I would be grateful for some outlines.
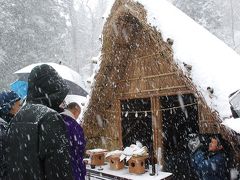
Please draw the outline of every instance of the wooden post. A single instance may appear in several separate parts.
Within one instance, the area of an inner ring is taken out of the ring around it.
[[[156,119],[157,127],[156,125],[157,129],[158,137],[157,151],[159,147],[160,148],[162,149],[161,152],[161,157],[162,157],[163,149],[163,135],[162,130],[163,132],[162,123],[163,123],[162,120],[162,114],[160,102],[160,98],[158,97],[156,97]],[[163,158],[162,158],[161,158],[159,163],[162,164],[163,164]]]
[[[157,144],[158,138],[158,134],[157,130],[158,132],[157,123],[157,119],[156,115],[157,117],[156,102],[156,97],[151,97],[151,105],[152,117],[152,121],[153,137],[153,146],[154,152],[156,152],[158,143]]]
[[[119,137],[119,147],[121,150],[123,146],[122,137],[122,129],[121,120],[122,122],[121,115],[121,101],[119,98],[116,102],[116,108],[117,106],[116,110],[117,108],[116,117],[118,127]]]

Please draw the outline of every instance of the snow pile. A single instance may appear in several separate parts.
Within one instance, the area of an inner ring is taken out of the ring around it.
[[[98,148],[94,149],[91,149],[86,151],[87,154],[102,153],[107,152],[107,150],[105,149]]]
[[[116,151],[111,151],[106,154],[105,156],[106,158],[112,156],[118,156],[122,155],[123,151],[119,150],[114,150]]]
[[[120,161],[121,161],[126,158],[126,162],[127,161],[133,156],[146,156],[148,155],[147,151],[148,152],[147,148],[145,146],[141,146],[143,145],[138,141],[137,140],[136,145],[134,144],[130,145],[130,147],[126,147],[123,152],[121,156],[120,157]]]
[[[240,118],[235,118],[237,119],[231,118],[225,120],[221,123],[224,125],[230,128],[240,134]]]

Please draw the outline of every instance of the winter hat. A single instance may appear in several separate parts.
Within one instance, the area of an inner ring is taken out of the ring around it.
[[[69,89],[64,79],[61,77],[59,75],[54,68],[46,64],[42,64],[42,65],[34,67],[31,72],[28,78],[28,88],[27,101],[31,101],[37,103],[43,104],[53,109],[57,110],[69,91]]]
[[[190,139],[188,143],[188,146],[192,153],[193,153],[201,146],[203,145],[201,143],[198,135],[194,133],[191,134],[189,134]]]
[[[15,103],[16,102],[20,100],[21,99],[18,95],[18,94],[13,91],[5,91],[1,93],[0,94],[0,112],[3,114],[8,114],[10,111],[12,107]]]

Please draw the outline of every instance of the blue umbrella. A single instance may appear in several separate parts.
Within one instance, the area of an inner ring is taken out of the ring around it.
[[[18,80],[14,82],[10,85],[12,91],[16,92],[21,98],[21,99],[25,99],[25,98],[27,94],[28,87],[28,83],[25,81]]]

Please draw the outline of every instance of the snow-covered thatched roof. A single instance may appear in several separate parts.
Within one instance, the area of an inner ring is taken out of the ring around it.
[[[165,0],[135,0],[143,5],[147,12],[148,23],[153,26],[154,26],[161,32],[162,36],[166,42],[169,37],[174,41],[172,46],[174,54],[174,61],[184,69],[183,63],[190,64],[192,68],[190,76],[197,89],[203,96],[210,107],[218,112],[222,120],[230,117],[231,115],[229,100],[229,95],[240,88],[240,83],[237,83],[240,73],[239,69],[240,65],[240,56],[223,42],[216,37],[181,11]],[[214,91],[213,95],[209,95],[208,87],[212,87]],[[231,122],[230,120],[223,124],[231,127]],[[109,14],[109,7],[108,10],[106,14]],[[239,131],[235,129],[235,131],[240,132],[240,128]]]
[[[148,22],[153,26],[156,26],[162,34],[165,41],[168,37],[174,40],[173,47],[175,61],[182,66],[183,62],[192,66],[191,77],[193,82],[205,98],[209,106],[218,111],[221,118],[229,117],[231,114],[228,96],[233,92],[240,89],[240,83],[238,83],[238,79],[240,76],[239,66],[240,68],[240,56],[220,40],[181,11],[165,0],[136,0],[143,5],[147,11]],[[206,87],[210,87],[214,89],[213,99],[209,97],[209,93]]]
[[[238,142],[236,134],[219,124],[226,118],[230,117],[231,113],[229,101],[229,95],[240,88],[237,83],[238,72],[238,65],[240,65],[240,56],[218,39],[179,10],[165,0],[140,0],[136,3],[130,0],[117,0],[113,6],[103,30],[103,42],[100,60],[98,64],[99,68],[94,77],[91,94],[87,110],[84,115],[84,123],[85,133],[89,140],[89,147],[98,147],[110,149],[115,149],[123,146],[121,120],[124,111],[121,107],[121,101],[133,98],[151,97],[154,103],[159,101],[158,97],[163,97],[180,93],[193,93],[198,101],[199,113],[198,125],[200,133],[204,134],[211,133],[219,133],[232,145],[237,155],[239,151],[236,145]],[[156,122],[163,122],[162,117],[158,116],[157,112],[162,111],[163,108],[156,105],[151,107],[151,112],[156,115]],[[192,66],[190,73],[184,65],[185,63]],[[208,87],[210,87],[214,90],[213,94],[209,94]],[[169,38],[173,39],[173,45],[167,39]],[[184,70],[187,75],[182,75]],[[167,76],[171,73],[171,77]]]
[[[230,106],[228,97],[232,93],[240,88],[240,83],[238,83],[238,78],[240,74],[239,68],[240,66],[240,56],[233,50],[203,27],[195,22],[195,21],[174,6],[166,0],[135,0],[143,5],[147,12],[148,21],[151,25],[156,27],[161,33],[165,41],[169,38],[173,39],[174,42],[172,47],[174,52],[174,60],[181,66],[183,66],[183,62],[192,66],[191,77],[193,82],[204,97],[209,106],[218,112],[222,120],[231,116]],[[240,133],[240,124],[232,119],[227,119],[223,124],[231,128],[233,127],[236,132]],[[210,87],[214,89],[214,94],[211,99],[206,87]],[[104,16],[107,17],[110,13],[111,7],[114,1],[112,0]]]

